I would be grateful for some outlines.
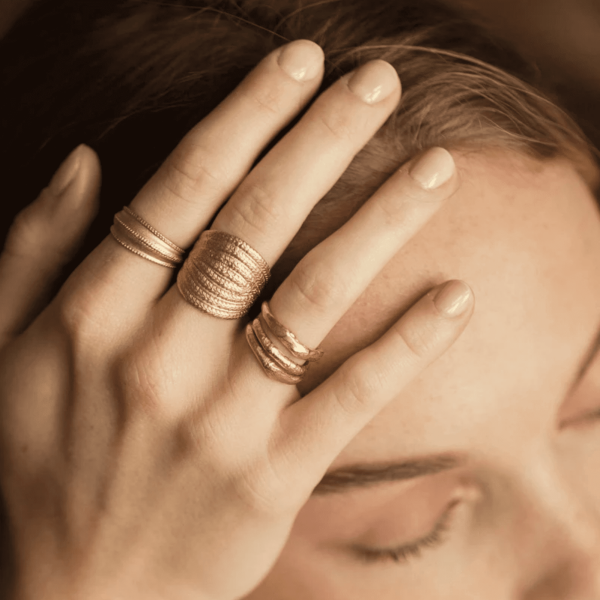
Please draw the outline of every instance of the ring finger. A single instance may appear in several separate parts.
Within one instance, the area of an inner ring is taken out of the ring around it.
[[[358,298],[373,279],[393,257],[438,211],[447,199],[458,189],[459,179],[452,155],[443,148],[433,148],[392,175],[346,224],[318,245],[302,259],[276,291],[269,304],[273,316],[309,347],[317,347],[337,322]],[[246,352],[246,368],[255,375],[256,384],[264,388],[266,378],[257,359],[250,352]]]

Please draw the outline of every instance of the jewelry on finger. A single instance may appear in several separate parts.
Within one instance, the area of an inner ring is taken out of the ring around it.
[[[116,218],[110,230],[113,236],[119,243],[132,252],[152,262],[171,268],[175,268],[180,261],[176,256],[167,254],[161,251],[152,244],[151,240],[145,237],[144,233],[125,224]]]
[[[312,350],[299,342],[294,334],[273,317],[267,302],[263,302],[261,313],[253,322],[248,324],[246,328],[246,338],[254,354],[267,376],[277,381],[288,384],[298,384],[307,372],[308,364],[297,364],[283,353],[272,340],[271,336],[284,344],[285,348],[289,350],[294,357],[314,361],[322,357],[324,351],[318,350]]]
[[[159,265],[175,269],[182,261],[186,251],[169,240],[126,205],[123,210],[116,214],[110,232],[119,243],[133,253]]]
[[[258,360],[261,366],[268,377],[276,381],[287,384],[292,385],[299,383],[302,379],[302,375],[295,375],[288,372],[277,363],[264,349],[257,338],[251,322],[246,325],[246,338],[251,349]]]
[[[297,364],[286,356],[278,349],[265,332],[261,324],[260,319],[256,318],[251,325],[254,333],[262,348],[278,365],[280,367],[290,375],[302,376],[306,373],[307,367],[304,365]]]
[[[219,231],[209,230],[203,232],[179,273],[177,279],[178,289],[187,302],[204,312],[223,319],[237,319],[244,316],[258,297],[270,276],[269,266],[256,250],[238,237]]]
[[[319,349],[311,349],[300,342],[294,334],[276,319],[271,312],[268,302],[264,301],[262,305],[260,318],[262,318],[262,323],[268,327],[274,336],[290,353],[294,357],[311,362],[319,360],[323,355],[323,351]]]

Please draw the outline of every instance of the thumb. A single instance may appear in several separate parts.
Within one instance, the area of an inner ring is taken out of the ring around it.
[[[18,214],[8,234],[4,250],[0,256],[0,340],[5,341],[22,332],[44,307],[54,283],[64,266],[73,258],[97,212],[101,178],[100,162],[96,153],[88,146],[81,144],[65,159],[47,187],[43,189],[37,199]]]

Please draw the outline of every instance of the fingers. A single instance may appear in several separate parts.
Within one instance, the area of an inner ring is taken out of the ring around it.
[[[425,226],[459,187],[460,182],[452,154],[437,146],[406,165],[390,177],[347,223],[308,253],[275,292],[269,304],[274,317],[297,336],[301,342],[311,348],[316,348],[339,320],[355,302],[381,270],[406,243]],[[265,376],[259,363],[250,352],[246,354],[246,368],[254,377],[257,388],[265,386]]]
[[[354,157],[383,124],[398,103],[400,96],[400,84],[396,70],[387,62],[375,59],[340,80],[318,98],[296,127],[283,138],[249,175],[217,216],[212,228],[238,236],[257,250],[270,265],[274,264],[297,232],[314,206],[333,186],[347,168]]]
[[[19,213],[8,234],[4,250],[0,257],[0,333],[2,341],[23,331],[31,322],[47,301],[54,282],[63,268],[75,254],[97,210],[101,176],[100,164],[96,153],[88,146],[80,145],[64,161],[48,185],[34,202]]]
[[[299,40],[270,53],[220,105],[189,132],[130,204],[131,208],[164,236],[182,248],[188,248],[213,218],[216,211],[235,190],[265,147],[296,115],[318,89],[323,72],[323,52],[318,45],[307,40]],[[115,323],[105,325],[114,328],[125,318],[129,324],[142,317],[165,292],[171,281],[172,271],[129,252],[109,234],[71,278],[65,297],[66,304],[84,302],[86,311],[98,306],[115,316]],[[118,312],[111,309],[118,305]]]
[[[379,272],[392,258],[440,209],[444,202],[459,188],[459,180],[452,155],[440,147],[431,149],[421,157],[392,175],[346,224],[310,252],[296,267],[275,293],[270,302],[270,308],[276,318],[297,335],[302,342],[310,347],[316,347],[362,293]]]
[[[160,225],[161,232],[183,248],[189,246],[207,226],[222,203],[234,191],[264,148],[282,128],[287,125],[319,87],[323,69],[323,52],[318,45],[307,40],[299,40],[268,55],[226,100],[189,132],[131,204],[149,222]]]
[[[130,204],[131,208],[169,240],[183,248],[188,248],[213,218],[216,211],[238,186],[266,146],[296,115],[318,89],[323,72],[323,53],[318,45],[306,40],[300,40],[269,54],[220,105],[189,132]],[[94,286],[94,295],[104,304],[128,302],[133,314],[139,313],[163,294],[171,279],[172,271],[127,251],[109,235],[85,263],[85,272],[78,273],[77,289],[89,290]],[[110,286],[97,284],[110,281]]]
[[[322,384],[301,400],[290,406],[282,414],[280,435],[281,461],[281,472],[296,473],[306,485],[308,472],[323,474],[339,453],[377,413],[433,362],[448,350],[462,333],[473,314],[474,298],[469,286],[462,281],[454,280],[433,289],[419,301],[378,341],[350,358]],[[295,481],[292,474],[288,481]]]
[[[295,235],[314,206],[331,188],[344,172],[354,157],[383,124],[398,103],[400,95],[400,84],[396,70],[386,61],[376,60],[343,77],[319,97],[300,121],[249,174],[220,212],[211,228],[240,237],[258,252],[272,266]],[[189,331],[196,331],[199,323],[198,311],[189,306],[174,286],[164,298],[165,304],[178,312],[181,319],[189,320]]]

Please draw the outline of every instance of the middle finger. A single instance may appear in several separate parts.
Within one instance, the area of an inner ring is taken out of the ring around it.
[[[274,264],[298,231],[314,206],[334,185],[355,156],[385,122],[398,103],[401,92],[399,77],[394,67],[383,60],[374,60],[342,77],[317,99],[300,121],[260,162],[244,180],[216,217],[211,229],[223,232],[239,237],[257,251],[270,266]],[[180,321],[180,326],[189,331],[197,331],[200,313],[183,298],[177,286],[173,286],[161,301],[162,306]],[[215,318],[204,314],[203,326]]]
[[[382,60],[374,60],[343,77],[318,98],[296,127],[278,143],[245,179],[215,219],[212,229],[238,236],[259,252],[269,265],[273,265],[298,231],[314,206],[333,186],[347,168],[354,157],[384,123],[398,103],[401,91],[400,82],[395,67]]]

